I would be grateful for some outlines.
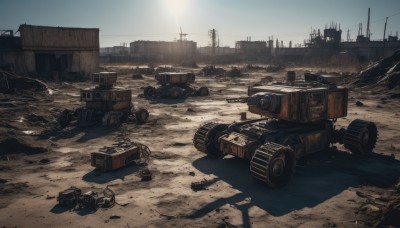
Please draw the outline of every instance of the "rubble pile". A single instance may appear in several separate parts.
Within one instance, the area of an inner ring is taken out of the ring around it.
[[[26,77],[23,77],[13,73],[5,71],[0,71],[0,92],[3,93],[15,93],[16,91],[23,90],[42,91],[47,90],[47,85],[39,80]]]
[[[5,138],[0,139],[0,147],[1,149],[0,156],[5,156],[11,154],[23,153],[29,155],[39,153],[43,153],[48,151],[46,148],[38,147],[33,146],[32,143],[27,142],[27,141],[21,138],[7,137]]]
[[[400,227],[400,199],[399,195],[400,191],[400,179],[393,188],[386,189],[382,191],[376,192],[376,190],[372,191],[361,192],[357,192],[357,195],[366,201],[358,208],[357,214],[361,215],[365,218],[365,222],[367,226],[378,227]]]
[[[365,69],[360,72],[357,80],[352,83],[355,87],[358,87],[372,85],[376,85],[383,86],[389,89],[394,89],[400,87],[400,49],[391,56],[383,59],[370,65]]]

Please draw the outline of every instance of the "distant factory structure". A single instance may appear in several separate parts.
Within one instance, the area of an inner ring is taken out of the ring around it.
[[[266,41],[251,41],[251,38],[247,38],[247,40],[243,41],[236,41],[235,46],[235,53],[241,56],[246,59],[251,60],[255,60],[259,57],[266,56],[267,54],[267,45]]]
[[[194,60],[196,56],[197,47],[197,43],[193,41],[184,40],[170,41],[150,41],[138,40],[130,43],[130,55],[134,60],[143,61],[168,61],[185,60],[189,59]]]
[[[342,31],[339,25],[332,22],[322,31],[319,29],[311,29],[308,39],[304,41],[304,44],[297,44],[293,45],[291,40],[286,47],[282,40],[276,39],[272,37],[268,37],[267,41],[260,40],[256,41],[252,41],[250,36],[246,37],[246,40],[240,40],[235,42],[235,47],[220,46],[220,40],[218,32],[215,28],[208,30],[208,35],[210,39],[209,45],[205,47],[197,47],[197,43],[193,41],[189,41],[184,38],[188,35],[180,31],[178,40],[172,41],[154,41],[140,40],[131,42],[129,48],[126,45],[100,49],[100,57],[102,62],[172,62],[195,61],[214,61],[224,63],[239,61],[257,61],[272,62],[283,61],[312,63],[328,63],[332,58],[341,59],[344,63],[349,59],[356,61],[372,61],[390,55],[400,48],[400,43],[397,32],[395,36],[389,35],[387,39],[385,35],[386,31],[386,26],[383,40],[372,41],[369,24],[370,20],[370,11],[368,8],[368,22],[364,36],[361,23],[359,27],[358,35],[355,41],[350,40],[349,29],[347,32],[347,40],[342,40]]]
[[[8,30],[4,31],[0,31],[0,68],[7,68],[21,74],[38,75],[44,77],[61,77],[71,75],[76,76],[89,77],[93,72],[97,71],[99,62],[99,29],[95,28],[72,28],[60,27],[38,26],[23,24],[18,29],[20,36],[15,36],[14,31]]]

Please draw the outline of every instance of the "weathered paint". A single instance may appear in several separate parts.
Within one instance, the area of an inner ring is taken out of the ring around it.
[[[117,150],[113,153],[99,152],[95,152],[91,153],[91,165],[94,167],[99,168],[105,170],[112,170],[120,168],[125,166],[129,164],[133,161],[139,159],[140,159],[140,149],[135,146],[125,150]]]
[[[284,86],[260,86],[249,88],[248,92],[249,96],[256,94],[260,94],[264,93],[269,94],[278,94],[281,100],[279,112],[272,112],[268,110],[265,110],[255,105],[248,105],[250,112],[264,116],[283,120],[299,122],[305,122],[316,121],[326,119],[333,119],[343,117],[347,115],[347,101],[348,91],[346,88],[336,87],[329,88],[319,87],[306,87]]]
[[[220,148],[224,153],[233,155],[244,159],[245,158],[246,150],[246,146],[250,144],[253,140],[252,140],[246,136],[235,132],[222,136],[220,140]]]
[[[73,28],[59,27],[37,26],[23,24],[19,26],[20,35],[21,33],[22,50],[41,51],[58,51],[62,50],[65,51],[69,50],[74,51],[99,51],[99,29],[95,28]]]

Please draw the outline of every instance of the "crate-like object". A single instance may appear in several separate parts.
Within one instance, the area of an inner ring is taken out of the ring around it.
[[[101,86],[112,86],[116,83],[117,79],[117,73],[115,72],[101,72],[97,73],[93,73],[92,76],[92,82]]]

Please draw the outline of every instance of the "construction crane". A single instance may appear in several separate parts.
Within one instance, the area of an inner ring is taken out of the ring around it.
[[[179,33],[180,37],[180,41],[183,41],[183,37],[185,37],[189,34],[182,33],[182,30],[180,26],[180,35]]]

